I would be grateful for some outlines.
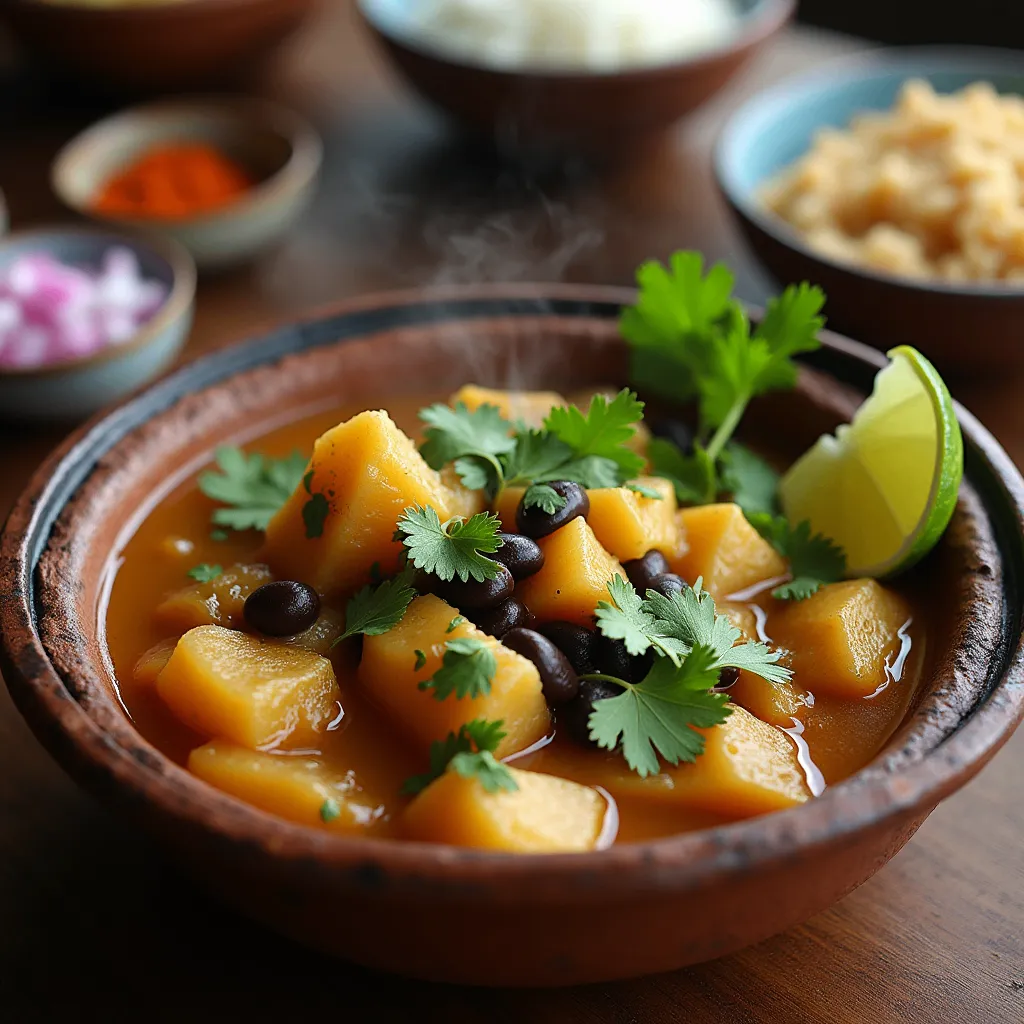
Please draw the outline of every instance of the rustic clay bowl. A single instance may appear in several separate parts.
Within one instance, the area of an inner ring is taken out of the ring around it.
[[[616,333],[616,313],[629,293],[607,289],[516,286],[367,300],[205,358],[175,373],[72,436],[42,467],[16,505],[0,543],[0,663],[15,701],[41,741],[81,784],[155,835],[190,873],[219,897],[298,940],[357,962],[422,978],[494,985],[573,984],[664,971],[728,953],[811,917],[872,875],[907,842],[935,804],[969,780],[1001,746],[1024,713],[1021,580],[1024,576],[1024,483],[1002,450],[972,416],[959,409],[965,436],[966,478],[952,526],[924,567],[937,601],[936,648],[920,700],[897,735],[870,766],[806,806],[725,827],[583,855],[512,856],[430,845],[347,838],[285,822],[215,791],[164,757],[137,734],[114,697],[97,621],[114,555],[147,503],[224,440],[324,404],[458,386],[469,378],[487,383],[564,388],[627,379],[626,352]],[[883,357],[862,346],[831,335],[813,362],[836,377],[806,370],[798,392],[754,409],[748,434],[794,453],[851,413],[858,389],[866,388]]]
[[[606,72],[548,69],[507,69],[471,62],[421,42],[409,30],[408,0],[359,0],[358,6],[365,22],[391,60],[413,87],[432,103],[470,128],[493,137],[503,147],[514,151],[576,153],[605,158],[617,155],[629,156],[640,140],[661,133],[717,93],[747,60],[782,28],[795,11],[795,0],[740,0],[736,5],[742,17],[737,35],[720,48],[665,64]]]

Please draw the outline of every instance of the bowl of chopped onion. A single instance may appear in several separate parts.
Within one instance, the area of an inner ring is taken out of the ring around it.
[[[147,382],[171,364],[185,345],[192,321],[196,274],[194,262],[182,246],[168,239],[151,239],[81,228],[55,228],[13,233],[0,243],[0,418],[24,420],[64,420],[82,418]]]
[[[359,0],[362,17],[399,70],[424,97],[469,128],[492,136],[503,148],[580,153],[604,157],[629,151],[638,139],[658,135],[716,93],[760,46],[783,26],[795,10],[794,0],[595,0],[585,5],[566,0],[414,0]]]

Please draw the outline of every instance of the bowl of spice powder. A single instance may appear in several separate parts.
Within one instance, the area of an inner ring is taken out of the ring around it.
[[[101,223],[163,233],[184,244],[201,269],[223,268],[248,261],[281,240],[311,201],[317,185],[323,147],[314,129],[293,112],[262,100],[240,98],[157,103],[130,108],[98,122],[71,140],[56,157],[52,172],[53,189],[67,206]]]

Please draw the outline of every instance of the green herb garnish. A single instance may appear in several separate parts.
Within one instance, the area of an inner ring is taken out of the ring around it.
[[[453,632],[458,626],[466,621],[464,617],[460,615],[455,615],[449,623],[446,629],[446,633],[449,634]]]
[[[414,650],[415,658],[414,671],[418,671],[422,669],[426,663],[426,656],[425,652],[419,649]]]
[[[341,813],[341,808],[337,801],[331,798],[324,800],[319,809],[319,816],[324,823],[329,823],[339,817]]]
[[[212,522],[218,526],[240,531],[251,529],[264,531],[274,514],[282,507],[301,482],[308,460],[298,450],[285,458],[274,458],[257,453],[247,454],[238,447],[224,446],[217,449],[215,459],[220,472],[210,470],[199,474],[198,485],[202,493],[227,507],[217,508],[212,515]]]
[[[206,583],[211,582],[216,579],[222,574],[223,570],[221,566],[215,564],[201,563],[188,570],[186,575],[192,579],[200,583]]]
[[[846,574],[846,559],[844,551],[832,540],[819,533],[812,534],[809,522],[805,520],[793,526],[784,517],[764,514],[752,514],[747,517],[751,523],[789,562],[793,579],[773,589],[772,595],[781,599],[803,600],[812,595],[823,585],[841,580]]]
[[[333,646],[357,634],[373,636],[388,632],[400,622],[416,594],[411,584],[413,571],[407,567],[396,576],[377,585],[368,584],[351,597],[346,605],[345,630],[334,642]]]
[[[430,770],[423,774],[411,777],[402,786],[403,795],[416,795],[444,773],[450,766],[462,776],[478,778],[486,791],[492,793],[502,790],[515,791],[518,787],[506,766],[495,759],[494,754],[505,734],[501,720],[491,722],[483,719],[477,719],[461,725],[457,733],[450,732],[445,740],[432,743],[430,750]]]
[[[497,661],[489,643],[474,637],[461,637],[446,642],[441,666],[431,678],[420,682],[418,688],[424,691],[433,691],[434,699],[443,700],[454,693],[456,699],[484,697],[490,693],[492,681],[497,671]]]
[[[442,524],[436,511],[431,507],[414,506],[405,509],[397,525],[396,538],[401,540],[408,551],[408,557],[414,566],[447,582],[457,577],[463,582],[473,579],[478,582],[495,578],[499,572],[499,565],[487,555],[496,551],[502,544],[497,535],[501,529],[500,519],[493,514],[479,513],[467,520],[457,516]]]

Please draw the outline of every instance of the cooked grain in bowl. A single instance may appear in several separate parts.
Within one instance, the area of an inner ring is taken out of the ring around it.
[[[844,130],[821,130],[808,153],[768,184],[761,195],[766,206],[800,231],[810,246],[825,256],[904,276],[961,281],[1024,282],[1024,98],[998,94],[989,83],[977,82],[954,94],[938,95],[927,81],[913,80],[905,84],[893,110],[861,114]]]

